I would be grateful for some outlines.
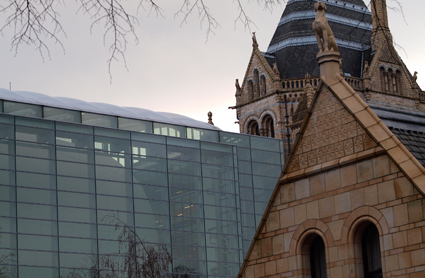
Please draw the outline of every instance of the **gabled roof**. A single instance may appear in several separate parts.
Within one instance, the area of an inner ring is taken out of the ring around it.
[[[327,171],[380,155],[387,155],[394,164],[423,196],[425,196],[425,168],[419,161],[422,157],[424,143],[419,144],[424,138],[423,133],[399,131],[393,129],[394,133],[386,125],[335,70],[330,74],[322,72],[322,82],[320,83],[293,147],[258,228],[238,276],[241,277],[252,253],[255,249],[255,243],[260,237],[264,229],[267,218],[280,191],[280,186],[300,179],[307,178],[317,173]],[[422,156],[414,156],[409,150],[409,146],[413,151],[415,144],[420,145],[418,153]],[[407,147],[401,142],[406,142]]]
[[[276,59],[281,78],[299,78],[308,73],[312,76],[319,76],[319,70],[316,60],[316,55],[318,51],[316,39],[312,29],[312,24],[315,18],[314,6],[315,0],[290,0],[287,4],[268,48],[267,54],[273,55]],[[361,78],[363,61],[368,60],[371,46],[371,41],[372,23],[371,14],[362,0],[346,0],[344,1],[325,1],[327,8],[326,14],[330,25],[334,33],[339,49],[343,63],[343,72],[349,75]]]

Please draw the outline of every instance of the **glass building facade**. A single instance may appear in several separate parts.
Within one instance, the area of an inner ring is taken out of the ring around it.
[[[224,132],[214,128],[210,129],[126,117],[89,112],[48,105],[4,99],[0,101],[0,256],[14,254],[7,266],[21,277],[64,277],[74,269],[90,269],[101,255],[117,252],[119,231],[103,218],[114,215],[131,227],[148,243],[165,244],[173,259],[173,267],[184,266],[194,275],[201,277],[235,277],[259,223],[284,164],[283,141],[268,138]]]

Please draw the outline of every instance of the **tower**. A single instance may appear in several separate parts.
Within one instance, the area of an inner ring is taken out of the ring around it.
[[[289,138],[293,141],[307,110],[311,96],[311,87],[316,90],[320,80],[319,68],[316,61],[317,48],[316,39],[311,27],[315,17],[314,5],[317,0],[289,0],[266,52],[261,52],[255,37],[253,35],[253,49],[244,78],[241,84],[237,82],[236,105],[230,108],[236,109],[241,133],[255,134],[263,136],[271,136],[282,139]],[[351,0],[339,1],[327,1],[327,18],[332,29],[341,54],[340,73],[350,86],[374,109],[383,111],[380,116],[386,113],[425,113],[425,95],[416,83],[416,75],[412,75],[403,63],[394,47],[389,27],[385,0],[371,0],[371,12],[362,0]]]

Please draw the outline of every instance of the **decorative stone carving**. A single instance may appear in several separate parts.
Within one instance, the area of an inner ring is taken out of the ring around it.
[[[256,37],[255,32],[251,33],[253,34],[252,37],[253,44],[252,45],[255,49],[256,47],[257,49],[258,45]]]
[[[276,74],[276,75],[280,76],[280,73],[277,67],[277,64],[275,63],[273,63],[273,70]]]
[[[413,77],[412,78],[412,82],[414,86],[418,85],[416,84],[417,80],[417,76],[418,72],[416,71],[415,70]]]
[[[208,124],[214,125],[213,121],[212,120],[212,115],[213,115],[211,111],[209,111],[208,114]]]
[[[242,95],[241,94],[241,89],[238,79],[236,79],[235,82],[236,92],[236,96]]]
[[[368,61],[365,61],[363,71],[363,77],[367,76],[368,71],[369,69],[369,65]]]
[[[319,49],[319,53],[324,52],[333,51],[338,52],[338,47],[336,43],[334,35],[328,23],[328,21],[325,15],[325,11],[327,10],[326,5],[322,2],[316,2],[314,6],[315,8],[316,16],[315,20],[312,25],[312,27],[316,37]]]

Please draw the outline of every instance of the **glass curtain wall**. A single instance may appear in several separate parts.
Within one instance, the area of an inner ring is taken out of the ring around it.
[[[15,256],[10,262],[10,270],[18,273],[19,277],[63,277],[78,268],[88,273],[99,268],[99,255],[117,253],[119,245],[119,233],[107,216],[115,216],[135,230],[139,237],[152,244],[165,244],[173,258],[173,269],[185,269],[191,276],[216,277],[235,277],[272,192],[283,165],[283,143],[278,140],[221,132],[217,143],[159,135],[28,118],[1,114],[0,122],[0,256],[11,254]]]

